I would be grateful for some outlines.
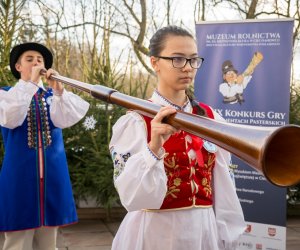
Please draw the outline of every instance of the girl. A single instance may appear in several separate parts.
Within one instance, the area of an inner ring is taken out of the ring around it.
[[[187,95],[187,89],[194,79],[197,70],[204,60],[198,56],[197,45],[192,35],[184,29],[174,26],[168,26],[157,31],[150,41],[150,58],[152,66],[157,75],[158,85],[150,100],[155,103],[163,106],[156,116],[152,119],[134,112],[129,112],[118,120],[114,126],[110,147],[114,162],[114,181],[122,203],[128,212],[121,225],[113,242],[112,249],[133,250],[203,250],[234,249],[238,238],[245,228],[243,214],[229,173],[230,155],[222,149],[202,139],[183,131],[177,131],[174,127],[162,123],[163,118],[180,110],[194,113],[216,119],[222,119],[208,105],[198,103]]]

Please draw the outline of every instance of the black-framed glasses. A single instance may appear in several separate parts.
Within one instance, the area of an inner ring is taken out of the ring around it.
[[[204,60],[205,59],[200,57],[188,58],[177,56],[171,57],[157,56],[155,57],[167,60],[171,60],[174,68],[178,68],[180,69],[185,67],[188,62],[189,62],[191,67],[195,69],[199,69],[203,63]]]

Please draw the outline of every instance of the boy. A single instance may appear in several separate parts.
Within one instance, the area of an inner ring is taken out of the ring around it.
[[[223,103],[228,104],[234,104],[238,102],[240,104],[245,101],[243,96],[243,92],[245,88],[246,88],[252,77],[252,71],[251,74],[247,75],[242,74],[238,75],[238,72],[234,67],[231,61],[227,60],[223,62],[222,66],[223,78],[224,82],[219,86],[219,90],[223,96],[224,97],[223,102]]]
[[[0,124],[5,149],[5,153],[0,174],[0,231],[5,232],[5,240],[3,249],[30,250],[34,249],[51,250],[55,249],[57,230],[58,226],[70,224],[77,222],[77,217],[68,170],[61,129],[75,125],[86,113],[90,105],[78,96],[65,90],[62,83],[49,79],[51,74],[59,74],[51,68],[53,60],[52,52],[43,45],[31,42],[18,45],[13,48],[10,54],[10,67],[13,74],[18,80],[15,86],[0,89]],[[46,78],[49,88],[45,88],[41,80],[40,70],[47,68]]]

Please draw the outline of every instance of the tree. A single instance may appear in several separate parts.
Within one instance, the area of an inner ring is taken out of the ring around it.
[[[203,21],[207,20],[206,19],[205,14],[206,7],[206,3],[205,0],[197,0],[195,4],[194,11],[194,18],[196,22]]]
[[[9,64],[9,54],[15,40],[17,40],[17,34],[19,34],[23,26],[23,21],[21,17],[21,12],[23,7],[25,3],[25,0],[1,0],[0,3],[0,82],[1,86],[10,84],[14,79],[10,73],[7,67]]]

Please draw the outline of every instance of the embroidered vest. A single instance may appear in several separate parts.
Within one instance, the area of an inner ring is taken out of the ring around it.
[[[21,125],[13,129],[0,126],[5,152],[2,163],[0,175],[0,231],[13,231],[37,228],[43,226],[60,226],[77,222],[77,214],[70,181],[67,162],[63,140],[62,130],[53,124],[50,117],[50,105],[53,96],[51,88],[43,92],[40,88],[33,97],[25,119]],[[9,90],[9,87],[5,87],[4,90]]]
[[[181,130],[180,132],[170,137],[163,146],[166,152],[164,159],[164,166],[166,174],[168,178],[167,187],[168,189],[162,205],[160,209],[173,209],[195,207],[204,207],[213,205],[211,184],[212,178],[212,173],[215,163],[215,154],[209,152],[203,147],[204,141],[200,138]],[[146,116],[143,116],[147,126],[148,135],[147,140],[150,141],[151,135],[151,125],[150,123],[152,119]],[[214,119],[213,114],[211,109],[207,105],[200,103],[199,105],[206,110],[208,117]],[[195,108],[192,113],[196,113]]]

